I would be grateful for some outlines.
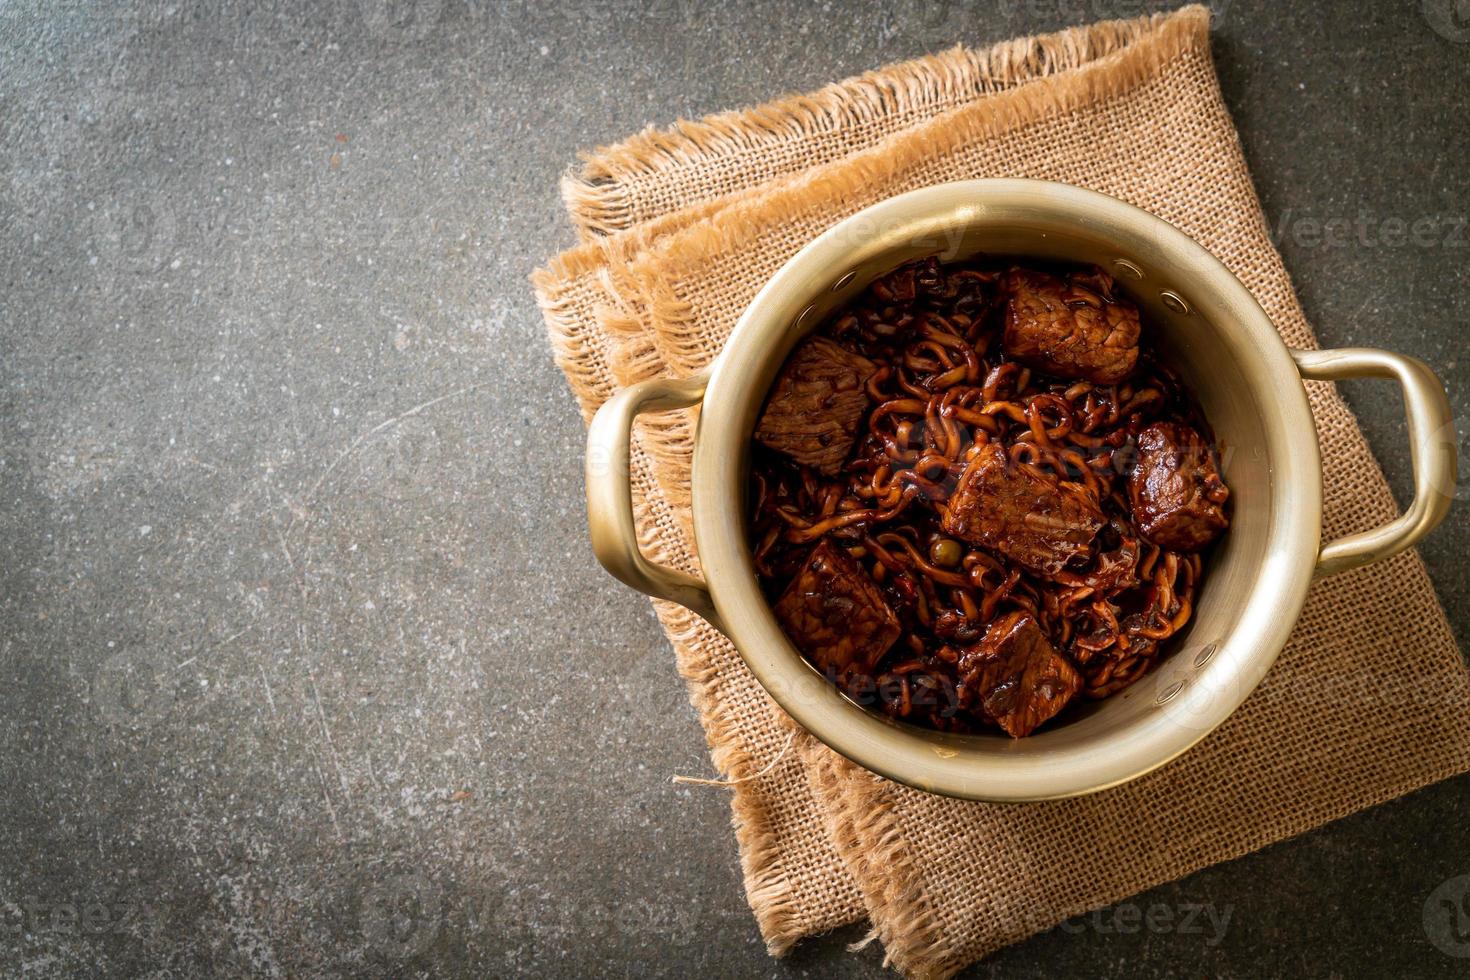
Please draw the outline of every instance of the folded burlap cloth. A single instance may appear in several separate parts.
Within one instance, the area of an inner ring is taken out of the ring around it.
[[[733,781],[733,815],[749,901],[771,951],[779,955],[803,936],[867,918],[897,968],[914,975],[946,975],[989,952],[1064,920],[1470,768],[1470,680],[1420,559],[1407,553],[1374,568],[1341,575],[1314,586],[1292,640],[1263,684],[1228,722],[1185,756],[1147,777],[1085,798],[1013,807],[955,801],[887,782],[837,756],[794,725],[764,693],[725,638],[681,607],[656,602],[721,774]],[[583,242],[533,276],[557,357],[587,417],[617,390],[648,378],[687,375],[708,365],[756,290],[802,245],[852,212],[905,191],[957,179],[1003,176],[1057,180],[1101,191],[1151,211],[1179,227],[1224,261],[1255,295],[1291,346],[1315,345],[1268,232],[1212,68],[1206,10],[1196,7],[1165,16],[1107,23],[975,50],[957,48],[772,104],[651,132],[591,154],[563,190]],[[675,413],[642,420],[632,475],[643,548],[655,560],[696,572],[690,524],[691,414]],[[1336,536],[1385,522],[1396,512],[1389,490],[1352,416],[1331,385],[1308,385],[1324,453],[1325,535]]]

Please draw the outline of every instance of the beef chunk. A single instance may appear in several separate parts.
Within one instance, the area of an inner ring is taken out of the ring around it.
[[[1101,384],[1113,384],[1125,378],[1136,365],[1141,327],[1138,310],[1131,302],[1113,295],[1112,280],[1100,271],[1071,275],[1065,280],[1037,271],[1012,269],[1004,279],[1008,298],[1002,347],[1010,357],[1037,370],[1067,378],[1080,378]]]
[[[789,637],[818,667],[830,674],[840,674],[851,666],[869,672],[900,634],[900,622],[867,572],[841,548],[825,538],[811,552],[805,564],[773,608]]]
[[[1193,428],[1180,423],[1156,422],[1142,430],[1137,437],[1137,465],[1128,479],[1133,521],[1143,537],[1155,545],[1177,551],[1196,551],[1207,545],[1229,525],[1223,507],[1229,492],[1204,441]]]
[[[1048,480],[1010,462],[1003,448],[993,442],[979,449],[963,471],[940,522],[946,534],[998,551],[1036,573],[1055,574],[1070,560],[1091,555],[1091,541],[1105,521],[1097,504],[1082,490]]]
[[[960,653],[957,664],[961,685],[961,702],[994,721],[1014,738],[1024,737],[1061,711],[1082,686],[1082,678],[1069,660],[1052,646],[1031,615],[1017,610],[995,620],[978,643]]]
[[[829,476],[835,476],[854,445],[869,400],[864,385],[876,366],[870,361],[825,338],[814,338],[803,343],[786,362],[755,430],[755,438],[763,444]]]

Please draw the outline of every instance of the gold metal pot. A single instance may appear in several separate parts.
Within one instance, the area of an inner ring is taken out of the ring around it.
[[[728,635],[763,686],[792,717],[833,749],[874,772],[926,791],[988,801],[1027,801],[1079,795],[1125,782],[1169,762],[1221,723],[1256,687],[1285,644],[1313,579],[1381,560],[1413,545],[1442,519],[1451,503],[1456,461],[1448,403],[1438,378],[1419,360],[1365,347],[1315,352],[1287,349],[1259,304],[1223,264],[1173,226],[1137,208],[1097,193],[1057,183],[997,178],[936,186],[889,199],[840,223],[797,253],[754,298],[708,373],[682,380],[655,380],[627,389],[602,406],[589,432],[586,484],[593,549],[608,571],[643,593],[685,604]],[[758,586],[746,538],[744,512],[750,437],[766,392],[793,345],[874,279],[908,260],[935,254],[958,261],[982,252],[1095,264],[1111,272],[1143,312],[1153,337],[1194,390],[1222,446],[1224,475],[1232,489],[1233,526],[1215,549],[1192,621],[1161,665],[1121,694],[1089,705],[1067,722],[1018,741],[1002,736],[943,734],[895,722],[851,702],[807,663],[783,633]],[[1352,377],[1395,378],[1403,389],[1417,490],[1408,511],[1382,527],[1322,544],[1322,460],[1301,378],[1332,380]],[[629,432],[637,414],[701,405],[692,469],[693,522],[705,581],[648,562],[637,550],[627,473]]]

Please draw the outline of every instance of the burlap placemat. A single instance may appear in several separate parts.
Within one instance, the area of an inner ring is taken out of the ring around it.
[[[734,818],[749,899],[770,949],[779,954],[799,937],[866,916],[885,945],[889,962],[912,975],[945,975],[997,948],[1068,918],[1470,768],[1470,680],[1418,556],[1408,555],[1315,585],[1291,641],[1263,685],[1225,725],[1174,764],[1123,787],[1075,800],[1011,807],[960,802],[921,793],[870,775],[803,734],[765,697],[725,638],[682,609],[656,602],[721,773],[732,780]],[[573,218],[587,241],[534,276],[558,359],[587,415],[614,391],[648,377],[685,375],[709,363],[755,290],[801,245],[852,212],[905,190],[980,175],[1062,180],[1126,199],[1175,223],[1221,258],[1254,293],[1290,345],[1315,346],[1264,222],[1210,63],[1207,12],[1193,7],[1174,15],[1118,22],[906,63],[784,102],[640,137],[594,155],[563,185]],[[657,560],[696,572],[689,522],[690,417],[652,417],[639,431],[634,462],[635,497],[644,548]],[[1394,514],[1393,498],[1350,413],[1329,384],[1308,386],[1325,458],[1325,535],[1335,536],[1383,522]]]

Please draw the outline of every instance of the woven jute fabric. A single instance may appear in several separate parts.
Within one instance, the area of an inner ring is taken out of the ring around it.
[[[1076,915],[1470,769],[1470,679],[1420,559],[1412,554],[1315,584],[1289,644],[1262,685],[1224,725],[1171,765],[1122,787],[1078,799],[1012,807],[936,797],[881,779],[837,756],[794,725],[758,687],[728,640],[682,608],[655,602],[729,791],[750,905],[773,954],[806,935],[865,918],[884,945],[888,962],[910,975],[944,976],[1002,946]],[[611,394],[642,379],[685,376],[710,364],[754,292],[801,246],[854,211],[905,191],[952,180],[998,176],[1044,178],[1096,189],[1156,213],[1204,244],[1245,283],[1292,347],[1316,346],[1260,210],[1210,59],[1207,11],[1191,7],[1171,15],[1098,25],[978,50],[961,49],[876,71],[805,96],[640,136],[590,155],[562,189],[583,242],[533,277],[557,356],[587,417]],[[633,449],[635,508],[643,548],[654,560],[697,573],[688,499],[693,412],[643,419]],[[1332,385],[1307,385],[1324,459],[1324,536],[1338,536],[1391,520],[1396,505],[1356,423]]]

